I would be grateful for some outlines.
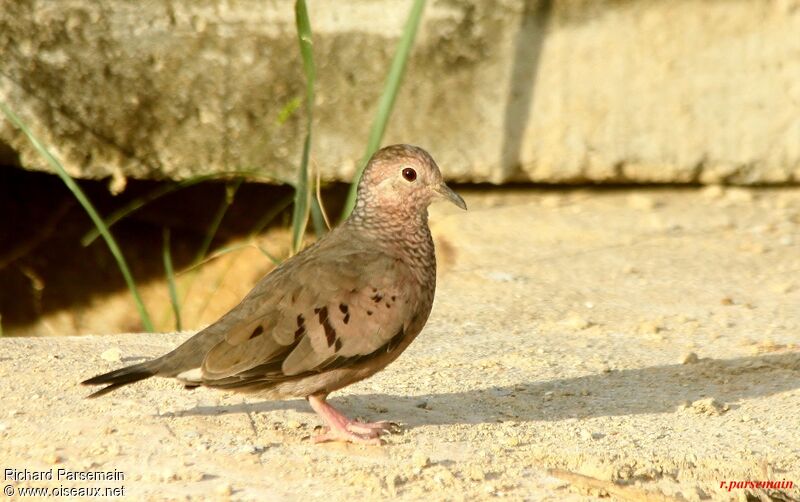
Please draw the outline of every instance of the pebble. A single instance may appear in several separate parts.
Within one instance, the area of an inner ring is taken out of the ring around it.
[[[232,494],[233,493],[232,486],[228,483],[224,483],[219,485],[214,490],[216,494],[223,496],[228,496]]]
[[[52,465],[61,463],[64,459],[59,455],[55,453],[51,453],[44,456],[43,461],[48,464]]]
[[[470,467],[467,474],[471,480],[478,481],[482,481],[486,479],[486,474],[484,470],[479,466],[475,465]]]
[[[121,362],[121,350],[118,348],[110,348],[102,353],[100,356],[102,359],[111,362]]]
[[[682,360],[681,364],[687,365],[688,364],[694,364],[698,362],[699,362],[699,358],[696,353],[692,352],[690,352],[684,356]]]
[[[525,282],[525,278],[508,272],[502,271],[491,271],[484,274],[485,278],[497,282]]]
[[[386,485],[388,490],[394,498],[397,494],[397,486],[403,483],[403,478],[398,474],[388,474],[385,479]]]
[[[426,455],[420,451],[416,451],[412,456],[411,461],[412,466],[418,469],[422,469],[430,465],[430,458]]]
[[[561,321],[561,324],[565,327],[572,329],[578,330],[582,330],[592,326],[591,321],[583,317],[577,315],[573,315]]]
[[[639,333],[644,334],[658,334],[664,328],[660,324],[654,321],[644,321],[639,324],[638,329]]]
[[[721,403],[712,397],[694,401],[687,409],[698,415],[716,416],[721,415],[730,409],[728,404]]]

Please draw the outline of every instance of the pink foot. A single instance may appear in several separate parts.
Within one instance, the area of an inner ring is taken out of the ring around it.
[[[386,421],[367,423],[351,420],[342,414],[325,401],[325,396],[309,396],[308,401],[316,413],[324,420],[327,425],[326,431],[312,439],[316,443],[331,441],[342,441],[361,444],[380,445],[382,442],[379,435],[394,431],[398,428],[397,424]]]

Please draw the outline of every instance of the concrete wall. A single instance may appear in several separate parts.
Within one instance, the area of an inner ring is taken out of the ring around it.
[[[477,1],[430,1],[385,141],[417,143],[431,150],[449,178],[462,181],[611,182],[680,182],[779,183],[800,182],[800,0],[631,0]],[[302,108],[282,122],[281,117],[304,93],[291,2],[275,0],[132,2],[125,0],[2,0],[0,7],[0,98],[19,113],[77,177],[115,177],[118,189],[125,178],[183,178],[194,174],[256,167],[275,176],[290,177],[299,158],[304,124]],[[398,0],[313,1],[309,3],[318,73],[313,156],[327,177],[348,181],[361,155],[383,81],[410,3]],[[5,143],[27,169],[47,168],[21,135],[5,121],[0,122],[0,153]]]

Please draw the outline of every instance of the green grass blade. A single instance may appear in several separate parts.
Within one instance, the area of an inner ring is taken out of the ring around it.
[[[392,61],[383,92],[380,98],[375,118],[370,131],[365,154],[351,184],[341,217],[342,221],[349,216],[355,204],[357,186],[366,165],[372,155],[380,146],[402,79],[425,5],[425,0],[415,0],[408,17],[394,57]]]
[[[318,168],[315,169],[316,179],[314,185],[314,195],[312,199],[311,215],[313,224],[317,237],[321,238],[326,232],[330,230],[331,226],[324,208],[322,204],[321,189],[322,185],[320,172]]]
[[[167,281],[170,300],[175,320],[175,326],[177,331],[182,331],[181,310],[180,304],[178,297],[174,270],[171,256],[170,241],[170,232],[168,227],[163,228],[163,241],[162,254],[164,267]]]
[[[221,223],[229,208],[233,202],[235,195],[244,180],[240,178],[236,180],[228,183],[225,188],[225,196],[219,206],[206,232],[202,243],[193,260],[191,269],[195,269],[194,265],[198,265],[204,262],[213,241],[216,236]],[[185,305],[195,283],[197,276],[197,270],[193,270],[183,285],[182,292],[179,296],[179,304]],[[162,315],[162,320],[169,314],[165,311]]]
[[[141,320],[145,330],[150,332],[154,331],[153,324],[136,286],[135,282],[121,251],[107,227],[89,200],[77,184],[66,171],[61,164],[33,134],[17,115],[12,112],[4,103],[0,103],[0,108],[9,120],[17,126],[27,137],[34,147],[53,169],[83,207],[104,239],[118,266],[133,297]]]
[[[257,222],[250,231],[249,236],[251,239],[256,235],[260,233],[280,214],[293,203],[294,195],[287,195],[278,200]]]
[[[311,197],[311,218],[316,237],[321,238],[328,230],[320,203],[316,197]]]
[[[303,238],[307,224],[310,210],[310,194],[308,186],[308,167],[310,155],[311,139],[313,116],[313,107],[315,98],[314,87],[316,72],[313,58],[312,37],[310,22],[307,7],[305,0],[296,0],[295,7],[295,16],[298,39],[306,80],[306,105],[307,129],[303,147],[301,162],[298,168],[297,179],[295,185],[295,195],[292,222],[292,254],[297,253],[302,246]]]
[[[160,186],[148,193],[140,197],[135,198],[120,208],[113,212],[104,219],[104,223],[109,228],[122,219],[146,205],[161,197],[178,190],[197,184],[208,181],[217,181],[224,177],[246,177],[256,175],[257,171],[234,171],[230,172],[225,172],[200,175],[175,183]],[[84,247],[90,245],[99,235],[98,229],[94,228],[81,237],[81,243]],[[285,182],[282,179],[277,181]]]
[[[226,185],[226,192],[225,197],[219,207],[206,233],[202,244],[195,256],[194,263],[202,261],[206,256],[213,240],[216,236],[220,225],[224,217],[231,205],[238,189],[243,181],[241,178]]]

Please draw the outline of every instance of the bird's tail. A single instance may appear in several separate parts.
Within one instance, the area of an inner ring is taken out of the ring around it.
[[[148,361],[143,363],[132,365],[99,375],[81,382],[84,385],[97,385],[110,384],[89,395],[88,398],[94,398],[102,396],[118,388],[156,375],[157,373],[155,361]]]

